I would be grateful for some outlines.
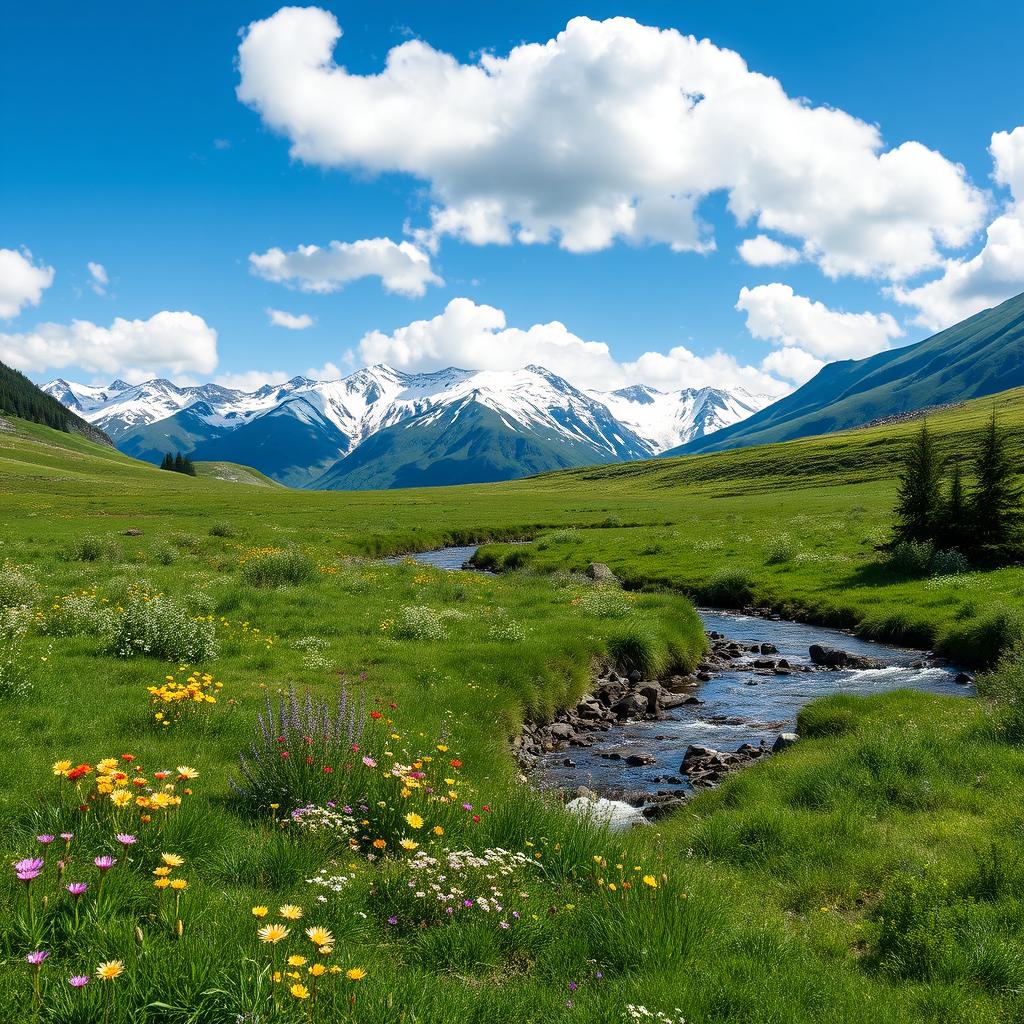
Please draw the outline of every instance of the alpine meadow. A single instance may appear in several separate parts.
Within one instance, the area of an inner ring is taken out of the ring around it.
[[[11,10],[0,17],[5,136],[19,143],[0,188],[0,695],[7,764],[0,783],[0,1022],[19,1024],[1008,1024],[1024,1019],[1024,132],[1019,11],[867,7],[842,14],[804,2],[671,11],[644,3],[494,6],[190,4],[145,11],[117,0],[98,9]],[[956,47],[961,95],[934,114]]]

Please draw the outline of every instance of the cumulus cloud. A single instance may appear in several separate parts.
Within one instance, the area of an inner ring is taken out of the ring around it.
[[[315,322],[314,318],[308,314],[293,314],[268,307],[267,312],[271,324],[293,330],[302,330],[313,326]]]
[[[788,386],[756,368],[740,365],[732,356],[719,352],[707,357],[699,357],[680,345],[665,353],[647,352],[631,363],[616,362],[606,343],[585,340],[571,333],[564,324],[554,321],[525,328],[508,327],[504,311],[457,297],[435,318],[415,321],[389,333],[370,331],[359,343],[359,354],[366,363],[385,363],[413,373],[453,365],[467,369],[512,370],[534,363],[545,367],[580,387],[607,391],[639,381],[663,389],[709,386],[743,386],[754,392],[778,396],[789,390]]]
[[[891,292],[899,302],[919,308],[915,321],[933,330],[941,330],[984,309],[991,307],[1024,290],[1024,126],[1018,126],[1011,132],[998,132],[992,135],[990,150],[994,161],[994,180],[1009,190],[1010,196],[1003,210],[987,227],[984,246],[974,257],[948,260],[941,277],[912,288],[896,286]]]
[[[735,309],[746,313],[747,330],[755,337],[782,346],[784,352],[770,354],[762,364],[762,368],[794,380],[805,380],[829,360],[862,358],[889,348],[892,340],[903,335],[903,329],[889,313],[852,313],[833,310],[822,303],[794,293],[789,285],[774,283],[741,290]]]
[[[740,256],[750,266],[777,266],[790,264],[800,260],[802,254],[796,249],[762,234],[745,240],[736,248]]]
[[[468,65],[416,38],[392,48],[378,74],[355,75],[333,59],[342,30],[332,13],[315,7],[288,7],[249,26],[239,47],[239,99],[258,111],[266,125],[289,137],[292,156],[308,163],[372,173],[401,172],[428,183],[435,204],[430,225],[420,239],[451,233],[474,243],[554,242],[571,251],[601,250],[618,239],[664,243],[677,250],[706,250],[713,242],[697,214],[703,197],[722,190],[737,221],[792,237],[829,274],[884,275],[897,280],[940,264],[942,248],[965,245],[982,223],[986,203],[959,166],[913,140],[887,149],[878,128],[835,108],[816,107],[787,95],[778,80],[750,71],[739,54],[672,30],[660,30],[623,17],[602,21],[576,17],[551,41],[516,45],[505,57],[488,53]]]
[[[190,312],[162,311],[146,320],[116,318],[108,328],[77,319],[69,324],[44,323],[27,332],[14,334],[0,333],[0,360],[24,371],[40,371],[74,366],[99,375],[117,374],[128,380],[144,379],[158,369],[173,374],[193,372],[203,374],[211,373],[217,365],[217,332],[200,317]]]
[[[332,241],[325,249],[314,245],[301,245],[290,253],[274,247],[261,254],[251,253],[249,259],[251,273],[270,281],[291,285],[305,292],[326,293],[337,291],[351,281],[370,276],[380,277],[384,290],[412,297],[422,296],[429,284],[444,284],[432,270],[429,255],[411,242],[396,243],[387,237],[348,242]]]
[[[11,319],[17,316],[26,305],[38,305],[44,290],[52,284],[55,272],[52,267],[34,263],[31,252],[27,249],[16,250],[10,249],[0,249],[0,319]]]
[[[106,269],[102,264],[90,261],[87,266],[91,279],[90,286],[95,293],[102,296],[106,294],[106,288],[109,283],[109,278]]]

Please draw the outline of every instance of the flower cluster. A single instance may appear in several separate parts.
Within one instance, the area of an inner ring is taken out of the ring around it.
[[[646,1006],[638,1004],[627,1004],[623,1018],[625,1021],[637,1024],[686,1024],[681,1011],[677,1006],[671,1014],[662,1011],[651,1011]]]
[[[64,782],[60,795],[62,804],[66,804],[69,793],[77,804],[78,812],[110,817],[118,821],[130,812],[137,812],[140,823],[148,824],[157,819],[161,821],[181,806],[184,797],[192,795],[190,783],[200,775],[194,768],[186,765],[147,773],[130,752],[117,757],[105,757],[93,766],[85,762],[76,764],[70,760],[59,760],[52,765],[52,772]]]
[[[656,890],[667,881],[667,876],[663,874],[659,878],[652,874],[645,872],[641,865],[634,865],[630,871],[622,862],[612,864],[602,855],[594,855],[593,859],[598,871],[595,877],[597,886],[607,893],[623,895],[636,887],[647,890]]]
[[[147,688],[152,706],[157,709],[154,713],[154,721],[164,727],[181,720],[184,714],[194,713],[216,703],[223,684],[208,673],[201,673],[196,669],[189,671],[187,667],[181,667],[177,675],[167,675],[160,686],[151,686]]]

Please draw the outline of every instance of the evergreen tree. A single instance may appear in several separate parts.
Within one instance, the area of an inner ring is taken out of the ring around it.
[[[948,497],[945,504],[944,521],[941,528],[941,536],[945,546],[963,551],[967,550],[971,545],[968,519],[969,513],[968,503],[963,484],[960,456],[953,458],[953,466]]]
[[[168,451],[161,462],[160,469],[169,471],[174,469],[174,463],[173,456]]]
[[[894,530],[896,542],[922,542],[933,541],[938,531],[939,520],[942,509],[941,468],[934,441],[925,420],[907,452],[899,482],[895,512],[896,522]]]
[[[188,475],[192,476],[196,476],[196,470],[193,461],[187,455],[183,461],[183,472]]]
[[[181,473],[184,472],[184,462],[182,454],[179,451],[175,456],[173,465],[174,471]]]
[[[1017,468],[1011,455],[1006,430],[999,425],[994,408],[984,433],[975,463],[976,484],[970,499],[971,530],[974,543],[991,557],[1004,557],[1020,540],[1021,525],[1024,515],[1021,505],[1023,490],[1014,480]]]

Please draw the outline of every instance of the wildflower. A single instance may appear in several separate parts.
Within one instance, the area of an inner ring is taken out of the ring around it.
[[[402,848],[407,851],[411,851],[417,848],[419,844],[414,841],[404,837],[400,842]]]
[[[69,977],[68,982],[69,985],[74,988],[83,988],[88,984],[90,979],[87,975],[77,975]]]
[[[300,1000],[306,1000],[309,996],[309,991],[304,985],[297,983],[290,987],[290,992],[293,997]]]
[[[45,862],[39,858],[28,858],[15,862],[14,867],[18,879],[27,883],[35,879],[41,872]]]
[[[162,853],[161,858],[164,864],[173,867],[181,867],[184,863],[184,859],[179,855],[171,853]]]
[[[320,963],[316,963],[309,967],[309,974],[314,977],[321,977],[326,971],[326,967]]]
[[[82,763],[66,772],[65,777],[70,780],[73,781],[83,777],[91,772],[92,768],[88,764]]]
[[[159,890],[163,890],[170,886],[171,882],[167,877],[159,877],[153,881],[153,886]]]
[[[437,836],[444,836],[444,830],[441,825],[435,825],[432,830],[433,834]]]
[[[94,864],[102,873],[112,868],[117,861],[117,858],[107,855],[94,857]]]
[[[643,884],[653,889],[658,888],[658,883],[656,879],[653,875],[648,874],[643,876],[642,880]]]
[[[129,846],[135,844],[137,841],[136,837],[132,835],[124,833],[118,833],[115,837],[118,842],[124,846]]]
[[[68,832],[60,832],[60,838],[66,842],[64,843],[70,843],[74,837],[74,833]]]
[[[100,980],[107,981],[113,980],[121,976],[124,972],[124,963],[120,960],[112,960],[100,964],[96,970],[96,975]]]
[[[293,967],[302,967],[307,963],[307,959],[300,955],[293,955],[288,957],[287,964]]]
[[[258,936],[262,942],[266,943],[275,944],[287,938],[290,933],[289,929],[282,925],[274,923],[263,927],[258,930]]]
[[[306,929],[306,934],[312,943],[318,947],[327,946],[333,946],[335,941],[331,932],[327,929],[322,927],[317,926]]]
[[[252,915],[258,918],[265,918],[269,912],[269,908],[266,906],[260,905],[258,906],[254,906],[251,910]]]
[[[447,745],[442,744],[438,744],[436,748],[439,752],[447,752],[449,748]]]
[[[43,845],[47,845],[53,842],[56,836],[53,835],[45,834],[43,835],[37,835],[36,839],[39,843]]]
[[[405,820],[409,826],[415,829],[421,829],[424,823],[423,818],[414,812],[411,812],[405,815]]]
[[[59,760],[52,765],[52,771],[55,776],[66,776],[68,772],[72,769],[72,762],[69,760]]]
[[[183,890],[187,887],[188,883],[186,879],[178,878],[170,881],[170,887],[175,890]]]
[[[461,760],[454,759],[450,761],[450,766],[457,769],[463,766]]]
[[[88,884],[83,882],[76,882],[65,885],[65,888],[70,895],[77,897],[85,893],[88,888]]]
[[[373,758],[365,755],[362,759],[362,763],[369,768],[373,768],[377,767],[377,762]]]
[[[29,953],[25,958],[28,964],[35,966],[41,965],[50,955],[48,951],[42,950],[38,950]]]
[[[353,981],[362,981],[366,976],[366,971],[360,967],[355,967],[346,971],[346,977]]]
[[[132,802],[133,798],[129,791],[122,789],[118,789],[110,794],[110,799],[118,809],[123,808]]]
[[[398,924],[398,919],[396,916],[388,917],[387,923],[393,926]]]
[[[382,718],[382,713],[375,710],[370,712],[370,717],[373,719],[378,720]]]
[[[379,838],[374,840],[372,844],[375,849],[384,850],[387,844],[384,839]]]
[[[291,904],[281,905],[279,909],[280,916],[289,920],[297,920],[301,918],[303,914],[302,908]]]
[[[177,766],[178,778],[182,780],[194,780],[199,777],[199,772],[193,768],[183,765]]]

